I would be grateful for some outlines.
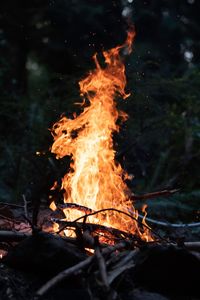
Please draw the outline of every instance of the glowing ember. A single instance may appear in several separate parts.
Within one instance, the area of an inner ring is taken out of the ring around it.
[[[96,65],[96,69],[90,72],[88,76],[79,82],[81,95],[83,99],[84,110],[81,114],[73,119],[62,117],[60,121],[54,124],[52,131],[54,141],[51,151],[56,154],[57,159],[67,156],[72,156],[70,172],[65,175],[62,182],[62,187],[65,191],[64,198],[64,203],[75,203],[96,210],[108,208],[116,208],[128,212],[131,208],[134,217],[137,217],[137,213],[134,209],[131,202],[127,196],[131,194],[124,180],[125,173],[120,164],[115,161],[115,152],[113,148],[113,141],[112,136],[113,132],[119,131],[119,127],[116,123],[119,118],[123,120],[127,119],[126,113],[117,110],[115,100],[116,96],[120,96],[125,99],[129,96],[125,92],[126,81],[124,64],[120,55],[120,50],[125,49],[130,53],[133,39],[135,35],[134,31],[129,31],[125,43],[110,50],[103,52],[106,66],[102,68],[97,59],[97,54],[93,57]],[[143,228],[141,232],[137,225],[137,222],[124,215],[112,211],[108,211],[97,215],[88,217],[87,221],[91,223],[95,223],[138,234],[145,240],[151,239],[147,229]],[[73,221],[85,213],[75,210],[65,209],[65,213],[67,221]],[[55,209],[54,204],[51,208]]]

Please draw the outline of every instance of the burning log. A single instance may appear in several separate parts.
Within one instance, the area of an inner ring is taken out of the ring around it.
[[[100,213],[109,212],[115,212],[123,215],[129,218],[139,224],[143,229],[144,233],[140,230],[138,226],[136,226],[136,230],[140,241],[143,239],[147,241],[154,241],[149,232],[151,232],[150,231],[160,238],[162,240],[167,242],[167,240],[163,238],[156,232],[149,227],[145,222],[143,217],[142,221],[139,220],[137,216],[137,215],[134,214],[134,211],[131,212],[131,214],[121,210],[113,208],[107,208],[96,211],[92,212],[92,213],[81,216],[72,222],[80,222],[81,219],[84,219],[84,223],[88,217],[100,214]],[[65,225],[56,233],[59,233],[63,231],[67,226]],[[134,234],[130,232],[132,231],[128,231],[127,233],[125,231],[125,237],[128,234],[132,235]],[[113,228],[113,227],[111,228],[115,230],[118,228]],[[57,221],[60,222],[60,220]]]
[[[104,226],[104,225],[89,223],[68,221],[64,221],[59,219],[51,219],[55,222],[64,226],[64,229],[62,228],[60,231],[60,232],[64,230],[68,228],[74,228],[74,229],[78,227],[84,229],[82,230],[87,230],[91,233],[96,232],[102,234],[107,234],[119,239],[121,238],[134,239],[134,235],[131,234],[124,231],[119,230],[111,227]]]

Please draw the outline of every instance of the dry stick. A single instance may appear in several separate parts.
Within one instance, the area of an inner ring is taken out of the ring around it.
[[[200,222],[190,223],[185,223],[187,224],[181,223],[169,223],[161,221],[158,221],[148,217],[146,217],[145,220],[146,221],[150,223],[165,227],[183,228],[192,227],[198,227],[200,226]],[[143,216],[139,214],[138,213],[138,217],[142,219],[143,219]]]
[[[116,257],[114,257],[114,262],[112,262],[112,258],[108,260],[110,265],[111,264],[114,263],[114,267],[112,267],[110,271],[108,273],[108,280],[110,285],[114,279],[124,271],[127,269],[134,267],[134,264],[132,260],[135,255],[136,256],[139,251],[139,248],[134,249],[136,250],[131,251],[129,251],[128,255],[127,252],[124,252],[120,259],[119,258],[118,262],[115,262]],[[120,254],[122,254],[121,252]],[[119,254],[118,256],[120,256]],[[132,264],[131,262],[132,261]]]
[[[117,277],[126,270],[127,270],[134,267],[136,265],[133,263],[131,264],[129,263],[127,264],[115,269],[111,272],[109,272],[108,277],[108,283],[111,284],[114,280]]]
[[[134,257],[138,254],[139,250],[139,248],[134,249],[136,250],[130,251],[129,251],[128,255],[126,252],[121,258],[116,264],[114,267],[114,269],[121,267],[129,262]]]
[[[0,202],[0,206],[2,205],[4,209],[4,206],[10,206],[18,208],[23,208],[23,206],[21,205],[10,203],[4,202]],[[0,207],[0,209],[2,209],[2,207]]]
[[[174,189],[172,190],[165,190],[154,192],[149,193],[141,195],[135,195],[133,194],[130,199],[133,200],[143,200],[152,199],[154,198],[166,196],[166,197],[171,196],[179,191],[181,189]]]
[[[103,256],[101,252],[99,247],[97,246],[95,250],[95,253],[99,267],[99,271],[100,273],[103,286],[104,289],[107,294],[106,300],[107,299],[113,299],[111,300],[117,299],[117,292],[114,290],[112,290],[109,284],[108,280],[108,276],[106,268],[106,264]]]
[[[20,220],[16,220],[12,218],[7,217],[1,214],[0,213],[0,218],[2,218],[6,220],[7,220],[7,221],[12,223],[13,226],[15,222],[15,224],[19,224],[22,222]]]
[[[200,242],[184,242],[184,245],[187,249],[192,250],[196,250],[196,251],[200,250]]]
[[[22,194],[22,196],[24,203],[24,207],[23,205],[24,210],[24,214],[27,219],[28,217],[28,207],[27,203],[28,205],[26,198],[24,194]]]
[[[136,265],[132,262],[133,263],[130,263],[134,256],[135,257],[139,251],[139,249],[135,249],[134,251],[130,251],[129,254],[126,254],[125,252],[125,257],[122,257],[121,259],[108,274],[108,283],[111,284],[114,280],[117,277],[126,270],[134,267]]]
[[[182,224],[178,223],[169,223],[161,221],[158,221],[148,217],[147,218],[146,216],[145,221],[149,221],[147,222],[151,223],[161,226],[168,227],[183,228],[192,227],[196,227],[200,226],[200,222],[190,223],[185,223],[187,224],[181,223]],[[143,219],[144,217],[143,215],[139,214],[138,213],[138,218]],[[133,211],[129,209],[128,211],[131,213],[133,213]]]
[[[48,290],[56,285],[61,281],[71,275],[77,275],[81,273],[83,269],[93,262],[94,256],[90,256],[92,257],[89,257],[85,260],[61,272],[50,280],[39,289],[36,294],[36,298],[39,297],[43,296]]]
[[[43,296],[47,291],[53,287],[66,278],[73,274],[74,275],[80,274],[84,268],[85,268],[92,263],[96,256],[97,255],[94,255],[87,258],[87,259],[61,272],[50,280],[39,289],[36,293],[36,299]],[[117,244],[114,246],[109,246],[106,248],[102,250],[102,254],[106,255],[111,253],[117,250],[119,250],[126,247],[127,246],[127,242],[122,242],[118,244]]]
[[[175,189],[171,190],[166,190],[155,192],[149,193],[142,195],[135,195],[131,196],[131,200],[145,200],[155,198],[162,196],[170,196],[179,191],[181,189]],[[151,218],[147,217],[146,216],[145,220],[151,223],[166,227],[184,228],[185,227],[196,227],[200,226],[200,222],[194,223],[183,224],[171,223],[164,222],[155,220]],[[139,213],[138,216],[138,217],[142,219],[143,219],[143,215],[142,217]]]
[[[99,269],[103,285],[103,286],[105,289],[105,291],[108,291],[110,288],[108,281],[108,277],[107,274],[105,261],[103,255],[102,255],[100,250],[98,246],[97,246],[95,250],[95,253],[99,267]]]

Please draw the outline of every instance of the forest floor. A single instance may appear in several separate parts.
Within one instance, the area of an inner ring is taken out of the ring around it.
[[[3,258],[0,264],[0,300],[23,300],[28,299],[33,300],[37,299],[52,300],[72,299],[76,300],[93,299],[150,300],[177,300],[195,300],[200,299],[199,279],[200,269],[200,248],[192,249],[185,247],[184,242],[199,241],[199,231],[189,228],[173,229],[165,229],[165,236],[169,242],[163,239],[156,242],[135,244],[125,243],[120,250],[104,253],[105,249],[98,245],[93,254],[84,251],[79,244],[71,243],[51,234],[39,231],[31,235],[31,230],[29,225],[22,216],[22,207],[10,208],[5,206],[1,208],[1,216],[0,233],[4,230],[24,233],[31,236],[19,242],[4,242],[2,237],[0,241],[1,249],[8,249],[8,255]],[[42,287],[63,270],[70,268],[86,260],[94,256],[86,268],[81,269],[77,272],[72,272],[66,277],[49,287],[44,293],[40,293]],[[52,212],[48,209],[42,209],[39,215],[40,224],[47,220]],[[154,226],[154,230],[163,235],[164,231]],[[103,260],[104,271],[102,271],[102,262],[98,262]],[[100,258],[96,250],[100,250]]]

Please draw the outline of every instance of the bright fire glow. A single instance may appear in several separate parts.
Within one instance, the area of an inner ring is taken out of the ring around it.
[[[120,164],[115,161],[115,151],[113,148],[113,140],[112,138],[113,132],[119,132],[119,126],[116,124],[118,119],[127,120],[127,114],[117,110],[116,105],[115,98],[120,96],[126,99],[129,95],[125,93],[126,80],[124,64],[119,52],[123,49],[130,53],[132,44],[135,34],[131,29],[124,44],[102,53],[105,60],[105,67],[101,66],[95,54],[93,57],[96,67],[87,77],[79,82],[81,96],[83,97],[83,112],[72,119],[63,116],[53,127],[52,132],[54,139],[51,151],[56,154],[57,159],[67,156],[71,157],[70,171],[64,177],[62,183],[62,187],[65,191],[64,196],[64,203],[75,203],[96,210],[108,208],[115,208],[127,212],[130,208],[133,212],[133,216],[137,218],[137,211],[134,210],[132,203],[129,198],[130,192],[124,180],[126,175]],[[87,221],[111,227],[135,234],[139,235],[146,240],[152,240],[147,228],[139,229],[136,221],[134,221],[127,216],[111,211],[88,217]],[[84,214],[83,212],[75,210],[65,209],[65,213],[67,221],[72,221]]]

